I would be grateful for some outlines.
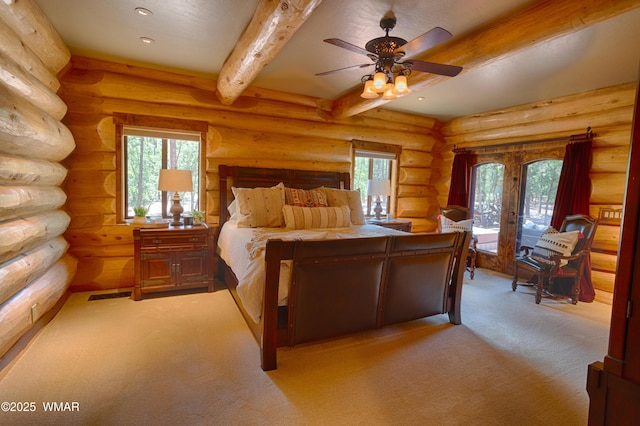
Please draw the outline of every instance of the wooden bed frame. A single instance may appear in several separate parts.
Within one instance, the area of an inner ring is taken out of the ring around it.
[[[331,338],[433,315],[447,313],[452,324],[461,324],[460,303],[465,262],[458,259],[466,259],[471,232],[440,234],[414,234],[338,240],[268,241],[265,250],[266,276],[261,323],[255,323],[246,312],[236,290],[238,282],[230,268],[221,260],[225,282],[260,346],[262,370],[277,369],[277,347],[288,346]],[[227,202],[231,197],[230,187],[270,187],[282,182],[288,187],[306,189],[316,188],[320,186],[349,189],[349,174],[343,173],[238,167],[219,165],[220,191],[220,226],[228,219]],[[292,260],[292,281],[289,288],[288,307],[278,307],[278,287],[282,260]]]

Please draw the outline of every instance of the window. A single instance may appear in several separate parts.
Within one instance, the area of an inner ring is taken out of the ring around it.
[[[375,144],[370,142],[354,141],[353,145],[355,149],[353,168],[353,179],[354,183],[353,188],[360,191],[363,210],[366,216],[372,216],[376,200],[371,196],[367,194],[368,184],[369,180],[389,180],[391,183],[391,196],[381,198],[382,215],[386,215],[393,212],[393,201],[395,198],[395,176],[396,160],[399,154],[401,147],[394,145]]]
[[[120,117],[116,115],[117,137],[121,142],[118,147],[118,161],[120,172],[118,178],[117,216],[119,221],[133,217],[133,207],[144,207],[148,209],[148,216],[171,217],[169,211],[172,195],[158,190],[158,180],[161,169],[175,169],[190,170],[192,174],[193,191],[180,193],[182,206],[185,213],[205,209],[201,204],[201,196],[204,192],[201,175],[203,160],[203,144],[201,140],[206,133],[192,129],[193,125],[186,121],[187,125],[178,120],[178,129],[168,129],[118,123]],[[133,120],[128,116],[124,116],[128,121],[133,121],[137,124],[146,120],[138,118]],[[159,119],[155,118],[148,124],[157,124]],[[173,119],[170,124],[175,124]]]

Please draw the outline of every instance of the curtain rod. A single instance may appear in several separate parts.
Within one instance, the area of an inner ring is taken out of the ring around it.
[[[586,133],[582,134],[572,135],[568,137],[559,137],[536,140],[532,140],[503,144],[486,145],[473,148],[458,148],[454,145],[452,152],[457,153],[462,153],[472,151],[478,149],[490,149],[504,147],[519,146],[537,143],[546,143],[568,141],[570,143],[579,143],[588,141],[593,139],[593,137],[597,135],[592,131],[591,127],[587,127]]]

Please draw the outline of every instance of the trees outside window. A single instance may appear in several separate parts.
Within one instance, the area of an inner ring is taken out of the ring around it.
[[[192,170],[193,191],[179,194],[182,199],[181,203],[186,213],[199,209],[199,185],[201,144],[199,134],[168,137],[159,137],[155,135],[145,136],[143,131],[138,130],[130,133],[125,128],[124,139],[124,180],[124,217],[129,218],[133,216],[133,207],[144,207],[148,209],[148,214],[165,217],[170,217],[168,211],[170,207],[172,194],[167,194],[158,190],[158,179],[161,168]]]

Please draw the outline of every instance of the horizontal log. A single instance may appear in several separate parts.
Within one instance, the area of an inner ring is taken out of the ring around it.
[[[217,159],[232,158],[270,159],[290,161],[310,162],[315,161],[345,163],[351,163],[351,142],[341,140],[310,137],[303,134],[299,135],[285,135],[264,132],[246,131],[235,129],[218,128],[208,133],[207,157],[213,157]]]
[[[615,274],[611,273],[592,270],[591,274],[592,278],[592,283],[598,294],[601,292],[613,293],[615,285]]]
[[[66,195],[60,187],[52,186],[46,186],[42,187],[34,186],[0,186],[0,221],[4,221],[33,214],[39,212],[58,209],[64,205],[66,199]]]
[[[5,154],[56,161],[62,160],[73,151],[75,144],[72,134],[64,125],[28,102],[11,93],[5,86],[0,85],[0,152]]]
[[[3,71],[0,75],[0,81],[18,96],[27,100],[57,120],[61,120],[67,110],[66,104],[52,91],[30,73],[26,71],[17,64],[10,58],[0,51],[0,67]]]
[[[109,226],[104,226],[99,228],[73,229],[69,229],[64,235],[67,240],[71,243],[73,250],[75,247],[98,246],[104,246],[133,244],[133,228],[124,224]]]
[[[64,160],[64,164],[73,170],[79,170],[114,171],[116,170],[116,156],[115,152],[74,152]]]
[[[215,91],[218,83],[214,80],[141,67],[89,58],[74,56],[71,60],[73,69],[79,69],[99,71],[107,71],[118,74],[137,76],[142,75],[149,79],[211,91]],[[433,129],[440,123],[436,119],[419,115],[409,114],[378,108],[352,118],[367,119],[358,121],[364,125],[373,125],[384,121],[384,126],[391,126],[395,123],[407,124],[413,127],[417,133],[425,132],[419,129]],[[248,86],[242,96],[276,101],[294,105],[290,108],[295,111],[297,105],[305,106],[326,111],[331,111],[331,102],[313,97]],[[402,130],[407,128],[399,127],[395,130]]]
[[[53,92],[56,93],[60,87],[60,85],[55,72],[51,72],[38,56],[31,50],[27,44],[23,43],[18,34],[5,25],[0,25],[0,51],[14,62],[30,73]]]
[[[206,161],[206,170],[208,174],[218,170],[219,164],[224,164],[232,166],[247,167],[260,167],[281,169],[286,168],[305,170],[327,171],[350,172],[351,168],[351,163],[338,163],[328,162],[308,161],[310,162],[271,159],[249,158],[208,158]]]
[[[112,289],[129,288],[134,286],[134,261],[133,257],[109,257],[99,258],[84,258],[79,262],[77,272],[71,284],[71,290],[75,292],[86,291],[94,291]]]
[[[598,114],[604,111],[625,106],[633,107],[635,100],[635,83],[627,83],[621,85],[555,98],[499,110],[492,111],[453,119],[445,124],[441,130],[445,137],[462,134],[475,133],[491,129],[510,128],[514,123],[523,124],[570,118],[577,113],[585,116],[591,114]]]
[[[597,149],[609,147],[617,147],[621,146],[626,147],[630,147],[631,137],[631,128],[627,123],[626,125],[622,125],[602,127],[598,128],[597,131],[596,136],[593,141],[593,149]]]
[[[116,225],[116,214],[99,214],[95,213],[97,214],[79,216],[73,215],[68,229],[100,228],[105,225]]]
[[[619,147],[593,148],[592,151],[592,160],[591,173],[619,173],[626,170],[629,162],[629,146],[621,146]]]
[[[419,151],[407,149],[403,149],[401,153],[400,158],[400,165],[404,167],[430,167],[433,159],[433,153],[431,152]]]
[[[95,198],[116,197],[116,171],[103,171],[99,170],[95,171],[87,170],[71,170],[64,185],[65,191],[77,197]]]
[[[67,200],[66,205],[66,209],[74,216],[97,214],[107,215],[116,213],[116,201],[114,197],[90,198],[86,198],[82,196],[77,197],[72,194]]]
[[[123,257],[134,257],[134,249],[133,244],[116,244],[118,245],[94,246],[96,245],[84,246],[73,246],[69,251],[69,253],[75,256],[82,261],[87,258]]]
[[[591,173],[592,190],[590,199],[590,203],[599,204],[621,204],[624,198],[624,190],[626,186],[626,173]]]
[[[0,263],[10,260],[21,254],[41,245],[50,240],[63,234],[67,227],[70,221],[68,214],[61,210],[53,210],[37,215],[0,223],[0,234],[2,237],[0,240]]]
[[[402,185],[426,185],[430,183],[431,172],[431,168],[401,167],[399,171],[398,182]]]
[[[0,356],[4,354],[17,342],[20,337],[26,333],[37,320],[54,306],[67,290],[76,270],[77,262],[73,256],[66,255],[52,266],[42,275],[33,281],[26,287],[0,306],[0,323],[12,325],[0,327]]]
[[[620,233],[620,227],[604,226],[598,226],[594,238],[592,245],[592,249],[596,251],[613,253],[617,253]]]
[[[59,186],[64,180],[67,173],[67,169],[59,163],[44,160],[30,159],[19,157],[13,157],[4,155],[0,155],[0,185],[14,185],[18,186],[29,185],[52,186]]]
[[[625,106],[620,108],[610,109],[594,114],[581,115],[579,111],[575,111],[575,115],[566,118],[556,119],[550,119],[546,121],[513,125],[508,127],[487,130],[470,134],[460,134],[453,136],[445,137],[447,144],[463,148],[479,147],[489,144],[494,145],[505,144],[534,139],[543,139],[568,136],[585,132],[585,122],[594,129],[606,126],[626,124],[631,123],[633,111],[633,106]]]
[[[56,74],[63,69],[70,59],[70,52],[66,45],[47,17],[39,6],[36,1],[18,1],[9,3],[5,2],[0,3],[0,16],[4,21],[42,61],[49,69],[52,73]]]
[[[396,195],[397,193],[398,198],[407,197],[420,197],[435,198],[438,194],[434,187],[431,185],[398,185]]]
[[[208,108],[210,117],[233,112],[237,113],[291,119],[298,121],[321,123],[345,126],[362,127],[384,131],[390,130],[396,132],[422,134],[431,134],[432,121],[415,116],[410,120],[383,120],[387,117],[394,118],[403,113],[397,112],[393,115],[380,113],[375,119],[367,116],[336,120],[327,113],[321,113],[316,106],[292,105],[288,103],[256,97],[240,97],[231,105],[225,105],[218,101],[214,92],[164,81],[146,79],[146,73],[135,75],[118,74],[107,71],[94,71],[72,70],[63,76],[64,91],[60,93],[62,97],[87,96],[112,100],[119,100],[141,102],[156,105]],[[143,114],[167,116],[165,114],[156,114],[149,111]],[[117,108],[117,112],[127,112]],[[408,124],[411,122],[425,125]]]
[[[43,273],[54,263],[56,262],[64,255],[68,248],[68,244],[62,236],[50,240],[43,244],[7,262],[0,264],[0,305],[19,291],[26,287],[30,282]]]
[[[430,219],[420,218],[411,218],[412,226],[412,232],[417,233],[427,233],[436,232],[438,227],[438,222],[434,220]]]
[[[590,257],[591,255],[591,266],[593,270],[598,270],[604,272],[615,273],[618,256],[615,254],[611,254],[603,253],[592,251]]]
[[[116,149],[116,144],[115,127],[112,117],[99,117],[96,123],[80,125],[79,124],[69,125],[69,129],[77,142],[77,147],[73,154],[80,154],[90,155],[96,152],[100,152],[115,153]]]
[[[429,208],[431,204],[428,200],[424,198],[414,197],[408,197],[404,198],[399,198],[397,201],[397,207],[396,209],[398,217],[411,218],[427,218],[428,214]]]

